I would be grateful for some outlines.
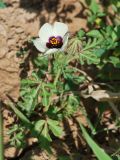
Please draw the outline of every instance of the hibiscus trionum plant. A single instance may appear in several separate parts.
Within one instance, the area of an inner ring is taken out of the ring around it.
[[[39,38],[33,40],[33,44],[39,52],[37,57],[33,59],[33,63],[34,69],[31,75],[25,79],[21,80],[20,98],[16,104],[10,103],[11,108],[13,109],[17,116],[19,125],[13,125],[8,133],[11,135],[11,144],[20,147],[24,147],[27,139],[27,136],[36,138],[41,147],[50,151],[50,144],[54,138],[62,138],[65,134],[65,129],[62,124],[65,118],[70,118],[77,112],[81,110],[81,96],[83,95],[82,91],[84,88],[87,93],[87,86],[91,85],[92,81],[85,71],[81,70],[82,67],[84,69],[91,65],[95,68],[96,74],[100,72],[103,79],[102,69],[111,64],[119,68],[120,65],[116,64],[115,60],[111,54],[113,50],[119,46],[119,37],[120,26],[115,27],[109,26],[105,28],[97,30],[92,30],[86,33],[82,29],[75,35],[71,37],[69,33],[68,26],[65,24],[60,22],[56,22],[52,25],[47,23],[42,26],[39,32]]]

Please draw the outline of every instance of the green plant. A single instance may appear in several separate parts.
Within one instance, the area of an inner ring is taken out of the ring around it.
[[[5,3],[1,0],[0,1],[0,9],[6,8],[6,7]]]
[[[47,52],[47,54],[40,54],[32,60],[34,68],[31,75],[26,78],[21,80],[20,97],[16,104],[10,102],[9,105],[16,115],[18,124],[11,127],[8,133],[11,137],[11,145],[15,145],[19,148],[23,148],[27,145],[26,142],[27,136],[33,137],[37,138],[37,142],[40,144],[41,148],[46,149],[49,153],[53,152],[50,145],[54,138],[59,138],[63,137],[65,133],[65,129],[62,124],[65,119],[72,119],[72,118],[76,112],[81,111],[87,120],[88,127],[90,130],[91,135],[88,134],[85,128],[81,125],[81,129],[84,137],[90,147],[93,151],[96,157],[100,160],[104,159],[107,160],[111,160],[111,157],[104,152],[100,148],[93,139],[95,135],[104,131],[109,131],[108,127],[100,129],[100,121],[105,110],[107,108],[103,107],[108,105],[113,109],[115,118],[114,116],[115,126],[119,128],[119,111],[116,106],[113,105],[112,98],[116,98],[117,94],[120,90],[120,86],[116,86],[116,81],[120,80],[119,74],[120,62],[120,25],[108,25],[101,23],[99,27],[91,29],[87,32],[81,29],[77,33],[74,37],[70,38],[66,51],[61,50],[62,43],[65,43],[65,37],[57,36],[50,36],[48,41],[46,42],[46,46],[42,44],[38,44],[41,39],[31,40],[39,50],[41,49]],[[82,102],[86,95],[99,101],[101,102],[97,102],[98,108],[98,116],[94,124],[88,116],[86,106]],[[99,4],[95,1],[88,1],[88,7],[90,11],[88,22],[94,26],[94,22],[99,18],[103,18],[106,16],[106,12],[100,10]],[[99,89],[102,88],[107,92],[107,98],[103,94],[103,98],[95,99],[95,96],[90,94]],[[56,46],[58,47],[56,52],[50,54],[49,50],[53,50]],[[27,50],[22,50],[22,55],[27,54]],[[107,90],[115,93],[111,96]],[[58,159],[70,159],[67,157],[61,157]],[[95,72],[91,75],[87,70]],[[17,54],[21,56],[21,51]]]
[[[104,160],[102,159],[107,160],[112,160],[110,156],[105,153],[103,149],[99,147],[89,135],[85,129],[82,125],[81,123],[80,126],[84,137],[88,144],[95,154],[98,159],[99,160]]]
[[[119,47],[119,35],[120,27],[115,27],[109,26],[100,30],[92,30],[87,33],[84,33],[81,37],[81,29],[75,38],[71,39],[68,45],[68,49],[66,54],[62,52],[58,52],[52,55],[45,57],[40,55],[34,59],[34,65],[38,68],[33,71],[31,76],[21,81],[21,86],[20,97],[21,97],[16,106],[10,105],[14,111],[21,121],[20,125],[17,130],[16,125],[12,127],[11,131],[8,133],[11,134],[17,131],[14,138],[11,139],[12,143],[18,145],[18,146],[23,145],[22,142],[25,137],[21,135],[24,130],[26,130],[26,135],[29,134],[32,136],[37,137],[39,142],[44,149],[50,150],[49,145],[52,140],[51,135],[52,134],[57,137],[61,137],[63,134],[63,129],[60,124],[64,118],[69,117],[74,114],[77,110],[81,110],[80,107],[80,100],[81,102],[79,86],[87,82],[87,75],[80,73],[82,73],[81,69],[70,63],[73,62],[81,66],[86,64],[89,65],[93,64],[98,70],[102,75],[102,70],[106,65],[113,64],[113,67],[119,67],[119,63],[118,58],[114,56],[114,53],[110,52]],[[18,131],[19,128],[20,134]]]

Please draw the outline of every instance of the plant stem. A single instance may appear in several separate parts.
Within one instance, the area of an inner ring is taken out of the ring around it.
[[[120,149],[120,147],[116,152],[111,155],[112,156],[114,156],[118,154],[119,156]]]
[[[59,78],[61,71],[61,69],[59,69],[55,78],[54,82],[55,88],[57,83],[57,82]],[[47,110],[44,111],[47,111],[48,110],[51,104],[52,101],[49,101],[49,103],[46,108]],[[51,98],[53,94],[54,93],[52,93]]]
[[[61,69],[59,69],[56,76],[54,82],[55,87],[56,85],[58,80],[61,72]]]
[[[75,55],[70,58],[72,59],[68,59],[67,64],[72,61],[80,57],[77,55]]]
[[[2,109],[2,103],[0,101],[0,160],[4,160],[4,153],[3,140],[3,122]]]

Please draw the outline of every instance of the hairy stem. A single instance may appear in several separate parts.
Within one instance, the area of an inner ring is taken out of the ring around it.
[[[61,69],[59,69],[56,76],[54,82],[55,87],[56,85],[58,80],[61,73]]]

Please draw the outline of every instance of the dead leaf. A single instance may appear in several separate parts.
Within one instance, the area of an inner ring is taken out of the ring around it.
[[[108,101],[115,101],[120,100],[120,93],[118,92],[119,93],[113,92],[112,92],[105,90],[98,90],[94,91],[90,94],[89,95],[82,93],[82,95],[84,98],[88,98],[91,97],[97,101],[103,102]]]

